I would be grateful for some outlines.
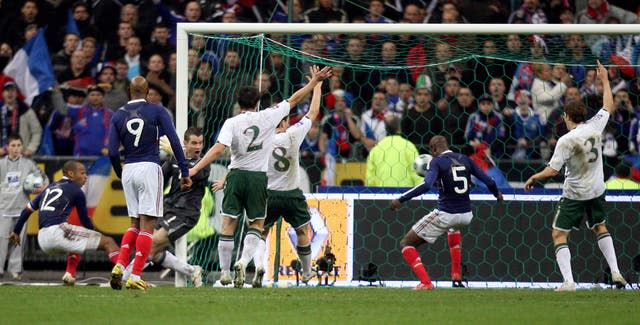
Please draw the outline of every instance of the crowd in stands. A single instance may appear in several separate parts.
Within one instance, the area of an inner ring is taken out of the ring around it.
[[[325,173],[324,185],[332,185],[332,165],[341,160],[362,159],[386,136],[383,120],[392,114],[401,120],[401,135],[413,143],[420,153],[426,153],[431,136],[444,133],[452,147],[482,158],[520,161],[548,159],[558,138],[566,132],[562,118],[562,104],[572,100],[584,100],[594,112],[601,106],[601,88],[595,76],[594,63],[599,58],[608,68],[616,103],[620,106],[602,138],[608,177],[625,155],[637,155],[640,150],[640,68],[640,35],[581,36],[528,36],[510,35],[471,39],[446,35],[436,41],[420,42],[419,36],[347,35],[322,35],[294,36],[295,49],[320,57],[342,54],[342,62],[374,64],[385,67],[412,66],[406,69],[387,68],[366,72],[348,67],[335,67],[323,101],[324,116],[316,121],[301,150],[302,163],[316,184],[322,169]],[[0,0],[0,71],[33,35],[44,28],[57,86],[35,98],[30,107],[23,102],[23,94],[9,78],[0,78],[2,138],[0,155],[4,155],[7,135],[19,132],[25,140],[25,155],[104,155],[110,115],[128,100],[127,87],[132,76],[144,75],[150,83],[149,101],[161,103],[175,114],[176,64],[175,39],[177,22],[360,23],[496,23],[507,24],[640,23],[640,7],[634,1],[578,0],[335,0],[293,0],[293,16],[288,18],[286,1],[104,0],[100,1]],[[286,65],[282,53],[268,53],[263,72],[251,76],[244,60],[247,54],[232,46],[213,45],[201,36],[190,38],[189,65],[189,123],[212,131],[205,144],[210,147],[224,119],[234,114],[234,93],[238,87],[249,84],[261,85],[264,107],[285,97],[285,79],[295,86],[304,82],[304,73],[312,63],[294,59],[295,69]],[[466,41],[483,57],[449,63]],[[634,168],[631,175],[640,181],[640,169]],[[427,61],[446,62],[424,68]],[[302,117],[305,103],[296,108]],[[498,51],[503,59],[493,58]]]

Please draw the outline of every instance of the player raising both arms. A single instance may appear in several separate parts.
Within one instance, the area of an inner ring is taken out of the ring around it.
[[[167,135],[181,171],[180,187],[188,187],[192,184],[188,174],[188,166],[180,142],[172,123],[171,117],[165,108],[156,104],[147,103],[145,99],[149,89],[147,80],[140,76],[132,78],[129,88],[131,100],[112,115],[109,143],[109,156],[116,175],[121,178],[131,224],[123,236],[122,240],[119,260],[112,270],[110,284],[113,289],[121,290],[123,271],[129,263],[129,255],[135,242],[136,252],[131,276],[125,286],[130,289],[146,290],[146,283],[139,277],[151,250],[152,242],[152,234],[156,224],[156,219],[163,216],[163,178],[159,156],[158,138],[162,135]],[[121,145],[124,149],[125,165],[121,166],[119,149]]]
[[[317,84],[331,75],[331,68],[327,67],[320,70],[314,68],[309,83],[293,94],[290,98],[279,103],[273,107],[257,112],[256,107],[261,96],[255,87],[248,86],[240,88],[237,95],[241,113],[224,122],[216,143],[194,167],[190,169],[190,175],[194,175],[215,160],[229,146],[231,150],[231,160],[226,180],[222,210],[223,220],[219,239],[218,250],[221,273],[220,284],[227,285],[231,283],[230,269],[234,242],[234,235],[238,221],[245,211],[249,222],[249,228],[244,239],[241,259],[234,264],[234,286],[241,289],[244,284],[246,264],[250,262],[261,239],[266,212],[267,194],[267,169],[268,159],[273,149],[274,131],[282,119],[289,115],[290,109],[294,107],[310,93]]]
[[[552,225],[552,233],[557,263],[564,279],[563,284],[555,291],[576,291],[576,285],[573,278],[570,261],[571,255],[567,242],[569,233],[572,228],[577,228],[586,214],[588,227],[593,230],[596,236],[598,245],[610,268],[612,280],[619,288],[625,287],[627,283],[619,270],[612,238],[606,226],[605,187],[603,171],[602,148],[602,135],[610,116],[616,109],[608,77],[608,70],[598,60],[596,73],[603,86],[603,108],[594,116],[587,121],[587,108],[583,102],[578,100],[566,103],[564,107],[563,119],[569,131],[559,139],[548,165],[545,169],[529,178],[523,188],[529,191],[537,181],[556,176],[563,166],[565,166],[565,177],[562,194]]]
[[[86,170],[83,164],[77,161],[72,160],[65,163],[63,167],[63,178],[51,184],[24,208],[10,236],[10,242],[14,245],[20,244],[20,232],[31,214],[35,210],[39,210],[39,223],[38,242],[41,249],[47,254],[66,253],[82,253],[87,250],[103,250],[107,252],[111,262],[116,263],[118,256],[118,247],[116,243],[111,237],[105,236],[94,230],[93,224],[88,216],[85,196],[81,189],[87,179]],[[68,224],[67,222],[69,214],[74,206],[84,227]],[[63,277],[63,282],[67,285],[73,285],[75,281],[75,275],[67,271]]]
[[[296,251],[301,261],[302,267],[302,282],[307,283],[311,278],[311,248],[309,235],[311,218],[305,196],[299,188],[299,170],[298,166],[300,146],[306,135],[319,113],[322,90],[322,82],[318,82],[314,88],[309,111],[299,122],[291,127],[289,115],[282,119],[276,130],[273,142],[272,153],[269,157],[267,172],[268,181],[267,190],[268,197],[267,202],[267,214],[264,224],[264,231],[254,255],[254,263],[256,270],[252,284],[253,288],[260,288],[265,270],[263,263],[266,246],[265,240],[270,229],[279,217],[283,217],[295,230],[296,236]],[[214,183],[214,190],[218,190],[223,181]],[[311,68],[317,73],[317,67]]]
[[[439,135],[433,137],[429,143],[430,152],[434,157],[429,165],[425,176],[424,183],[406,192],[399,198],[391,202],[391,209],[395,211],[400,207],[402,203],[429,191],[435,183],[439,189],[438,208],[426,215],[415,224],[400,241],[400,245],[404,259],[419,279],[421,283],[417,286],[415,290],[433,289],[434,287],[417,251],[416,248],[425,242],[433,244],[438,237],[447,232],[452,228],[456,229],[468,225],[473,217],[469,195],[472,174],[486,184],[498,201],[504,200],[502,194],[498,189],[494,180],[485,174],[471,159],[464,155],[452,152],[449,147],[445,137]]]

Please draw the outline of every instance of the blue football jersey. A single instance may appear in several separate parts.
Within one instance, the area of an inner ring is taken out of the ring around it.
[[[432,159],[430,163],[425,176],[424,183],[403,194],[399,200],[403,202],[420,195],[428,191],[435,185],[439,191],[438,202],[438,209],[445,212],[452,213],[463,213],[471,211],[471,205],[469,196],[469,192],[472,184],[471,179],[472,174],[485,183],[492,193],[497,194],[498,189],[494,180],[487,175],[468,157],[462,154],[447,151]]]

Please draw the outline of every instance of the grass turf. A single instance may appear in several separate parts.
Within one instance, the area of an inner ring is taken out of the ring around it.
[[[57,286],[0,286],[0,324],[56,323],[151,323],[170,324],[212,323],[219,324],[237,323],[244,324],[332,324],[399,324],[403,323],[458,324],[640,324],[638,309],[640,295],[637,290],[580,290],[570,293],[557,293],[550,290],[528,289],[443,289],[416,292],[408,289],[374,288],[310,288],[264,289],[186,288],[158,287],[146,292],[120,291],[92,286],[65,287]]]

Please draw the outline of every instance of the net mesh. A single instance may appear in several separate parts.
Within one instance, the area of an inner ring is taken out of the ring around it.
[[[303,85],[311,64],[328,65],[334,67],[334,76],[323,85],[322,113],[303,144],[300,164],[309,178],[301,188],[313,192],[320,186],[367,185],[366,160],[371,146],[362,139],[384,136],[384,127],[367,124],[366,111],[377,108],[401,118],[401,134],[415,145],[419,153],[428,153],[427,144],[432,135],[445,134],[454,151],[470,154],[503,188],[520,187],[527,178],[544,167],[558,138],[566,132],[562,119],[562,105],[571,100],[583,100],[593,115],[601,106],[601,86],[594,76],[596,59],[607,65],[618,109],[602,137],[606,180],[613,175],[616,167],[622,164],[631,168],[636,152],[639,85],[636,78],[640,37],[620,35],[401,35],[368,34],[344,35],[320,34],[306,35],[291,33],[284,35],[190,35],[188,64],[189,70],[189,124],[204,128],[207,148],[213,144],[224,121],[239,112],[235,97],[238,87],[253,84],[261,90],[260,108],[264,109],[286,98]],[[516,281],[559,280],[547,237],[554,204],[519,203],[507,205],[503,212],[496,212],[489,202],[478,202],[473,211],[478,218],[464,236],[463,260],[477,279],[508,279]],[[397,242],[412,223],[434,207],[433,202],[403,210],[403,222],[387,215],[382,201],[357,201],[354,206],[355,227],[354,280],[370,260],[379,265],[382,276],[391,279],[412,279],[396,251]],[[592,281],[603,262],[588,234],[577,240],[578,256],[589,250],[591,257],[578,257],[577,278]],[[216,271],[215,239],[197,243],[191,253],[191,261]],[[625,219],[631,211],[631,203],[614,203],[611,207],[618,221],[612,221],[612,233],[619,231],[631,235],[638,221]],[[434,277],[446,278],[448,259],[448,251],[436,245],[434,258],[425,257],[426,265],[435,265]],[[628,265],[635,252],[630,237],[616,236],[621,263]],[[294,108],[292,123],[305,114],[309,106],[308,100]],[[344,121],[345,112],[350,112],[361,133],[357,135]],[[479,114],[482,101],[491,102],[490,114]],[[562,181],[561,175],[542,185],[557,188]],[[529,215],[538,215],[541,222],[528,221]],[[227,159],[216,162],[226,167]],[[345,245],[330,240],[328,245]],[[282,266],[290,264],[283,257]]]

